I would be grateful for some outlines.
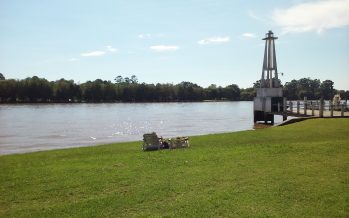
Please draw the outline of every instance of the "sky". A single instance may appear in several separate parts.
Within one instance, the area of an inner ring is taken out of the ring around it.
[[[125,77],[137,75],[139,82],[154,83],[178,83],[182,81],[189,81],[204,87],[214,84],[221,86],[236,84],[241,88],[251,87],[261,77],[264,47],[263,36],[271,29],[278,38],[276,48],[278,71],[284,73],[280,78],[283,83],[293,79],[308,78],[324,80],[329,79],[333,81],[336,89],[349,90],[349,0],[278,0],[158,0],[101,0],[97,1],[87,0],[52,0],[48,1],[36,0],[0,0],[0,72],[7,78],[22,79],[36,75],[52,81],[62,78],[71,79],[80,83],[99,78],[112,81],[118,75]]]

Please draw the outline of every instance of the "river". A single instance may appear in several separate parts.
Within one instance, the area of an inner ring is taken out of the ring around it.
[[[198,103],[110,103],[88,104],[0,104],[0,154],[22,153],[43,150],[96,145],[106,143],[133,141],[142,140],[142,134],[155,131],[159,135],[165,137],[186,136],[239,131],[253,129],[253,102],[202,102]],[[280,122],[282,118],[276,118],[276,122]]]

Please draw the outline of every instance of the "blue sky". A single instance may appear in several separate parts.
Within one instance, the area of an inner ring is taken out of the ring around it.
[[[140,82],[155,83],[178,83],[182,81],[190,81],[205,87],[211,84],[224,86],[235,83],[243,88],[250,87],[261,75],[264,48],[262,39],[268,30],[272,30],[278,38],[276,47],[278,70],[285,74],[281,78],[282,82],[308,77],[321,80],[330,79],[335,82],[335,88],[349,90],[349,0],[327,0],[313,1],[291,0],[287,1],[229,0],[124,0],[105,1],[69,0],[46,1],[36,0],[0,0],[0,71],[7,78],[21,79],[35,75],[52,80],[63,78],[83,82],[96,79],[113,80],[117,75],[128,76],[135,74]]]

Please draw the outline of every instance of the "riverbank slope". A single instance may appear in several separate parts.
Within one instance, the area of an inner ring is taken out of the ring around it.
[[[39,217],[44,216],[63,217],[110,216],[114,217],[145,216],[224,216],[232,216],[309,217],[313,216],[330,217],[348,217],[349,181],[349,119],[313,119],[285,126],[251,131],[191,137],[189,149],[167,150],[152,152],[141,152],[140,142],[124,143],[13,155],[0,156],[0,217]]]

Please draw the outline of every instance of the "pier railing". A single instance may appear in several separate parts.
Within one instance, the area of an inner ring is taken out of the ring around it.
[[[342,117],[349,116],[349,108],[348,101],[346,100],[335,103],[331,101],[325,100],[319,99],[321,100],[309,100],[306,98],[303,99],[305,100],[287,101],[287,114],[291,116],[307,116],[330,117]]]

